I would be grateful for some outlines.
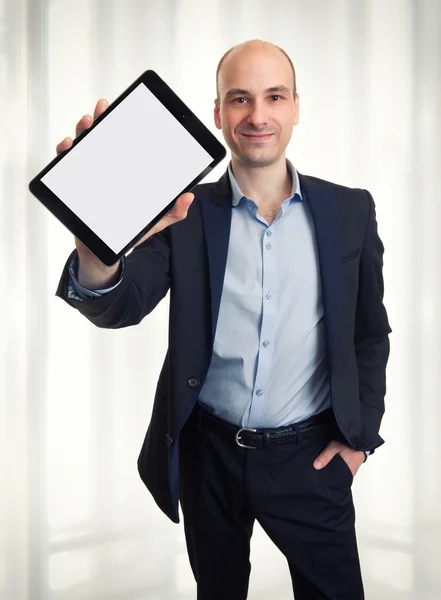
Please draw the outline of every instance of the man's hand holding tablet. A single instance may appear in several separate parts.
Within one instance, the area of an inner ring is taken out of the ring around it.
[[[79,260],[78,273],[78,280],[81,285],[90,289],[103,289],[109,287],[114,283],[118,273],[120,261],[111,266],[106,266],[75,236],[75,243],[78,253]],[[169,226],[186,218],[188,209],[194,198],[194,194],[187,192],[180,196],[170,211],[134,245],[137,246],[150,237]],[[75,130],[75,136],[77,137],[91,126],[94,120],[99,116],[108,108],[109,104],[106,99],[99,99],[95,107],[93,117],[90,115],[84,115],[77,124]],[[67,137],[57,145],[56,150],[58,156],[72,146],[73,141],[70,137]]]
[[[77,238],[76,244],[80,254],[80,280],[86,288],[101,289],[116,276],[120,259],[131,249],[152,235],[185,218],[189,207],[194,197],[191,191],[226,155],[225,148],[173,91],[153,70],[144,73],[110,104],[104,99],[98,100],[93,117],[87,114],[77,123],[75,139],[67,138],[57,145],[57,156],[29,183],[29,189]]]

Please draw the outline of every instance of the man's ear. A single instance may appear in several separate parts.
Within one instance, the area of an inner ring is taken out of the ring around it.
[[[294,113],[294,124],[295,126],[298,125],[299,121],[299,97],[298,93],[296,93],[294,99],[294,108],[295,106]]]
[[[220,105],[218,99],[215,99],[214,114],[214,118],[215,126],[219,129],[223,128],[222,127],[221,125],[220,110]]]

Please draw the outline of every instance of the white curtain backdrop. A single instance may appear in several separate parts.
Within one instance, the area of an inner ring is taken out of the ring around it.
[[[187,558],[182,525],[173,525],[157,508],[138,476],[136,461],[150,417],[154,388],[167,345],[168,297],[138,327],[122,331],[100,331],[53,295],[64,263],[73,246],[72,236],[27,192],[28,181],[54,156],[56,143],[74,132],[74,125],[103,96],[112,100],[147,67],[155,69],[215,133],[212,114],[217,60],[231,45],[250,38],[263,38],[284,47],[296,64],[301,110],[300,125],[296,128],[287,154],[300,172],[370,190],[376,202],[380,234],[385,244],[385,300],[393,330],[388,375],[387,409],[381,432],[387,443],[363,466],[353,483],[360,551],[367,600],[439,600],[441,596],[441,397],[441,271],[441,202],[438,185],[441,162],[441,0],[42,0],[0,0],[0,596],[1,600],[192,600],[196,590]],[[252,545],[251,600],[293,598],[286,562],[258,527]],[[210,177],[216,180],[226,167],[226,161]]]

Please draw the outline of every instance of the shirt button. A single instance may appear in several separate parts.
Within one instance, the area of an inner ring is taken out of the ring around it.
[[[263,346],[266,348],[270,345],[270,341],[266,340],[263,342]]]
[[[165,439],[166,446],[170,448],[172,445],[173,441],[172,437],[168,434],[166,434]]]
[[[269,237],[271,237],[272,233],[273,232],[269,229],[266,230],[266,235]]]
[[[266,247],[269,251],[272,247],[273,246],[269,243],[268,244],[267,242]]]
[[[272,299],[273,295],[271,292],[269,292],[266,294],[266,298],[271,299]]]
[[[258,389],[256,392],[257,395],[259,396],[263,395],[264,391],[262,389]]]

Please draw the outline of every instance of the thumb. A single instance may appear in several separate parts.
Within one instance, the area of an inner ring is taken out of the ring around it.
[[[339,451],[339,448],[331,441],[326,448],[319,455],[314,461],[313,465],[315,469],[319,470],[325,467],[334,457]]]
[[[183,202],[186,206],[188,208],[192,203],[194,199],[194,194],[190,192],[185,192],[181,197]]]

